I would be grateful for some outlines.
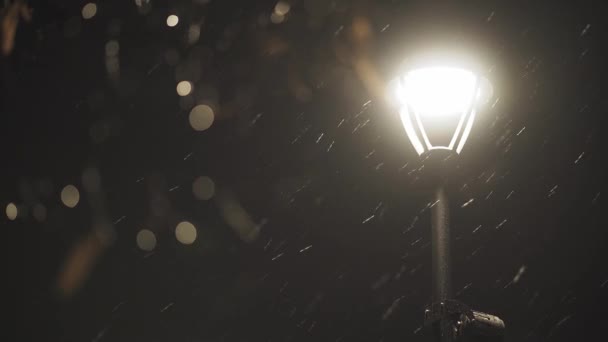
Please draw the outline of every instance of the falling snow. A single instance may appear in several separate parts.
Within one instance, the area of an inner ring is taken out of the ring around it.
[[[473,203],[474,199],[475,198],[471,198],[471,199],[461,205],[461,208],[465,208],[466,207],[472,203]]]
[[[316,140],[316,143],[319,143],[321,140],[324,134],[322,132]]]
[[[507,219],[505,219],[499,223],[496,227],[495,229],[498,229],[502,227],[507,221]]]
[[[522,265],[519,269],[517,273],[514,277],[512,281],[514,283],[518,283],[520,279],[526,270],[526,266],[524,265]]]
[[[553,196],[553,194],[554,196],[558,187],[558,185],[556,185],[550,189],[549,192],[548,196],[547,196],[548,198]]]
[[[372,214],[372,215],[362,221],[363,225],[364,224],[368,222],[374,218],[376,216]]]
[[[174,303],[172,302],[163,307],[160,311],[161,313],[166,311],[174,305]]]
[[[301,253],[306,251],[312,247],[312,245],[310,245],[304,248],[299,251]]]

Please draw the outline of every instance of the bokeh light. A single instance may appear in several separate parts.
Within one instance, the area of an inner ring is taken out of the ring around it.
[[[90,19],[96,15],[97,9],[97,5],[94,3],[87,3],[82,9],[82,17],[85,19]]]
[[[148,14],[152,7],[150,2],[152,1],[150,0],[135,0],[135,3],[137,7],[139,13],[143,15]]]
[[[277,15],[284,16],[290,11],[290,4],[284,1],[279,1],[275,6],[274,11]]]
[[[190,94],[192,90],[192,86],[191,82],[187,81],[180,81],[177,85],[176,90],[179,96],[186,96]]]
[[[118,42],[115,40],[111,40],[107,42],[105,46],[105,52],[107,57],[114,57],[118,55],[120,47]]]
[[[211,178],[205,176],[201,176],[194,181],[192,185],[192,190],[195,197],[200,200],[207,200],[211,199],[214,195],[215,191],[215,184]]]
[[[61,192],[61,200],[64,205],[70,208],[74,208],[78,203],[80,199],[80,196],[79,191],[75,186],[71,184],[64,187]]]
[[[151,231],[147,229],[143,229],[138,232],[136,239],[137,247],[144,251],[150,252],[151,251],[156,247],[157,241],[155,234]]]
[[[213,124],[214,118],[214,114],[213,110],[210,106],[203,104],[194,107],[191,111],[189,117],[189,121],[192,128],[197,131],[203,131],[209,128]]]
[[[189,27],[188,34],[188,43],[190,44],[194,44],[198,41],[200,36],[201,26],[197,24],[193,24]]]
[[[166,22],[167,26],[171,27],[175,27],[178,23],[179,22],[179,18],[177,15],[173,15],[173,14],[168,16]]]
[[[221,214],[225,221],[239,237],[242,240],[249,243],[255,241],[259,235],[260,231],[260,226],[255,223],[253,219],[232,193],[224,191],[226,192],[218,194],[218,198],[217,202],[221,212]]]
[[[181,243],[185,245],[190,245],[196,240],[197,236],[197,231],[194,225],[188,221],[184,221],[179,223],[176,227],[175,232],[176,239]]]
[[[8,219],[11,220],[11,221],[16,219],[18,215],[18,210],[17,206],[13,203],[12,202],[8,204],[6,208],[6,214]]]

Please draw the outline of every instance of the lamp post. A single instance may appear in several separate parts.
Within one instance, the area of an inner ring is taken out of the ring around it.
[[[407,135],[418,155],[426,158],[435,187],[433,204],[431,208],[432,270],[432,303],[425,311],[425,325],[433,328],[437,341],[445,342],[460,341],[464,339],[491,340],[500,340],[504,329],[504,322],[495,316],[472,310],[452,297],[451,280],[449,205],[445,187],[447,182],[445,162],[461,153],[471,130],[480,105],[488,101],[491,93],[491,87],[488,81],[471,70],[459,67],[432,64],[411,69],[391,82],[389,86],[389,95],[392,103],[396,104]]]

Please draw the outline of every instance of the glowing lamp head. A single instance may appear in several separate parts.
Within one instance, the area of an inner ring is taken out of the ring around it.
[[[460,153],[469,134],[479,105],[488,100],[491,90],[488,82],[471,71],[461,68],[441,66],[431,66],[412,70],[399,77],[391,82],[389,91],[392,102],[398,106],[401,119],[409,139],[419,155],[434,149],[454,150]]]

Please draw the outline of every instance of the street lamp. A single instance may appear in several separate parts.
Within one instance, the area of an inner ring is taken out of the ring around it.
[[[495,316],[472,310],[465,305],[453,299],[451,292],[449,206],[445,187],[447,171],[443,164],[447,160],[461,153],[473,126],[478,109],[489,100],[492,92],[490,83],[477,72],[458,66],[434,63],[410,69],[389,83],[389,101],[397,107],[407,135],[418,155],[425,157],[433,175],[436,188],[431,213],[433,301],[425,311],[425,324],[433,328],[438,341],[449,342],[471,337],[486,340],[500,339],[504,330],[504,322]]]

